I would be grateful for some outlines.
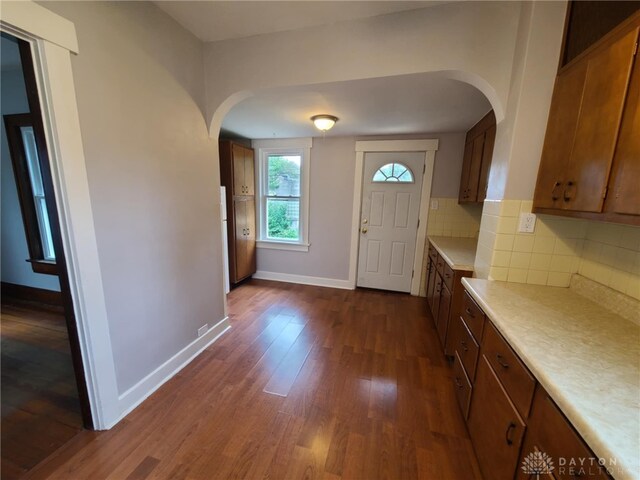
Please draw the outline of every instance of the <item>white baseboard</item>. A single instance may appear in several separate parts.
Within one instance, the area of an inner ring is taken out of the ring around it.
[[[356,288],[349,280],[333,279],[329,278],[308,276],[264,271],[257,271],[252,277],[256,279],[270,280],[275,281],[301,284],[352,290]]]
[[[121,415],[105,428],[110,429],[138,406],[159,388],[187,365],[205,349],[215,341],[230,328],[228,317],[225,317],[200,337],[196,339],[161,365],[135,385],[119,396],[119,400]]]

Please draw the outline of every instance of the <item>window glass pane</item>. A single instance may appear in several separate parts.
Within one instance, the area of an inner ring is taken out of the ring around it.
[[[285,199],[271,198],[266,198],[267,227],[267,239],[299,240],[300,198]]]
[[[372,179],[373,182],[390,182],[413,183],[413,175],[410,169],[406,166],[400,163],[390,163],[379,168],[375,173]]]
[[[55,253],[53,245],[52,235],[47,212],[46,201],[44,196],[36,196],[35,199],[36,209],[36,213],[38,220],[42,246],[43,250],[43,255],[45,260],[55,260]]]
[[[30,179],[34,195],[44,195],[42,179],[38,158],[33,128],[30,126],[20,127],[20,129],[25,152]]]
[[[268,167],[268,195],[273,196],[296,197],[300,197],[300,191],[301,155],[288,155],[284,156],[278,155],[269,155],[267,159]]]

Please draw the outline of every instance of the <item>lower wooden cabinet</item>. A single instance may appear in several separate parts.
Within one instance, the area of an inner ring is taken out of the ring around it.
[[[528,430],[521,454],[521,463],[536,458],[545,462],[536,469],[547,474],[547,478],[553,478],[557,480],[572,480],[578,477],[586,479],[609,479],[604,467],[598,465],[595,456],[585,444],[544,389],[538,385],[528,423]],[[531,473],[533,469],[520,468],[516,480],[527,480],[536,476]]]
[[[531,480],[610,479],[605,469],[598,466],[597,459],[548,394],[466,291],[464,306],[458,321],[454,323],[452,336],[455,348],[452,376],[457,399],[468,429],[484,479],[499,480]],[[475,347],[475,341],[479,341],[479,358]],[[482,331],[482,339],[476,336]]]
[[[230,235],[230,254],[230,271],[232,283],[236,283],[252,275],[256,270],[255,206],[253,197],[245,197],[233,201],[233,223],[235,231],[233,236]]]
[[[525,423],[517,411],[486,358],[481,355],[473,391],[467,424],[481,470],[484,478],[495,480],[512,480],[516,470],[526,429]]]
[[[455,270],[448,265],[430,242],[429,249],[429,255],[427,267],[427,302],[436,327],[440,341],[446,356],[452,359],[453,355],[451,328],[452,320],[460,316],[460,309],[462,305],[463,289],[461,282],[462,277],[471,277],[473,272],[466,270]]]

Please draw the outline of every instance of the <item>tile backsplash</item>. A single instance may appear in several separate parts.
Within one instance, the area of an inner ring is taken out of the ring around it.
[[[533,202],[514,200],[485,200],[476,258],[476,276],[512,282],[568,287],[573,273],[577,273],[636,299],[640,299],[640,228],[548,215],[538,215],[534,233],[517,233],[519,214],[531,212]]]
[[[482,205],[458,205],[458,198],[436,198],[432,197],[430,201],[430,208],[428,218],[427,231],[427,235],[453,237],[469,237],[473,238],[477,237],[480,229],[480,223],[482,216]],[[437,205],[437,209],[433,209],[434,201]]]

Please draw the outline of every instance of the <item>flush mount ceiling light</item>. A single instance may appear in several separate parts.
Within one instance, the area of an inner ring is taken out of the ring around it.
[[[320,115],[316,115],[311,117],[311,121],[312,120],[316,128],[323,132],[330,130],[335,124],[338,120],[338,118],[334,116],[326,114],[322,114]]]

